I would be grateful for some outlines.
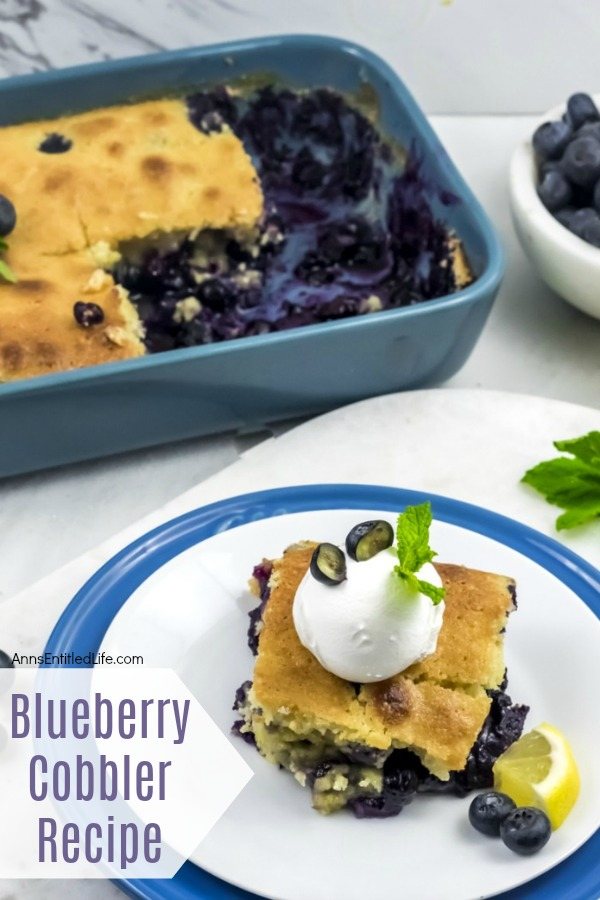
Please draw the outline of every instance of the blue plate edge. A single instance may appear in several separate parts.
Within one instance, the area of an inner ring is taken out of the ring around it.
[[[478,506],[427,492],[376,485],[352,484],[317,484],[285,487],[244,494],[218,501],[188,512],[152,530],[131,543],[102,566],[80,589],[60,617],[48,640],[46,651],[71,649],[68,644],[80,638],[80,630],[97,611],[107,589],[141,565],[144,570],[140,583],[152,573],[145,570],[150,555],[158,560],[152,571],[187,548],[217,533],[254,521],[291,513],[329,509],[371,508],[398,511],[405,506],[430,500],[436,519],[488,536],[516,550],[544,567],[572,589],[596,616],[600,619],[600,571],[556,540],[510,518]],[[547,872],[513,890],[495,896],[500,900],[597,900],[600,895],[600,828],[582,847]],[[129,896],[151,900],[203,897],[207,900],[225,900],[229,898],[253,898],[257,896],[227,883],[187,862],[172,880],[125,880],[113,882]],[[198,881],[200,875],[202,893],[183,894],[177,890],[177,881]],[[95,639],[98,647],[112,620],[129,595],[129,591]],[[194,538],[196,530],[218,525],[211,533]],[[174,542],[177,550],[170,553]]]

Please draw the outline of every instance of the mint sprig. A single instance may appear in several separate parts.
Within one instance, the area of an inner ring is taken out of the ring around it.
[[[429,531],[432,521],[431,503],[427,502],[417,506],[409,506],[398,517],[396,532],[398,563],[394,571],[414,590],[424,594],[430,598],[434,605],[438,605],[444,597],[445,590],[417,577],[417,573],[424,564],[432,561],[436,554],[429,545]]]
[[[566,510],[556,520],[556,530],[564,530],[588,523],[600,518],[600,431],[593,431],[578,438],[554,442],[555,449],[571,455],[563,456],[542,462],[527,471],[522,478],[522,482],[531,486],[546,497],[547,502]]]
[[[5,260],[0,259],[0,278],[1,278],[10,283],[17,283],[17,278],[13,271]],[[5,252],[8,248],[8,244],[4,239],[0,238],[0,253]]]

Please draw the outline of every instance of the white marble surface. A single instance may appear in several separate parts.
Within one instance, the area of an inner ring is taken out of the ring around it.
[[[597,47],[599,26],[597,0],[435,0],[216,0],[0,0],[0,71],[13,74],[95,60],[135,55],[163,49],[277,33],[325,33],[367,44],[400,70],[429,113],[503,113],[543,111],[574,90],[598,89]]]

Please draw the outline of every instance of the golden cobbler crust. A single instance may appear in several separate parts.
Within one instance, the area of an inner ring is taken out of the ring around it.
[[[508,586],[512,581],[503,577],[450,565],[437,565],[446,589],[446,612],[436,653],[422,663],[385,682],[361,686],[357,694],[354,685],[325,670],[299,640],[293,623],[292,608],[295,592],[307,569],[315,543],[290,548],[273,566],[270,597],[265,609],[254,676],[253,702],[279,722],[287,717],[302,723],[302,729],[328,730],[344,741],[356,741],[381,749],[404,745],[416,751],[431,770],[445,778],[449,771],[462,769],[489,710],[490,700],[484,688],[499,685],[504,673],[501,631],[513,602]],[[482,637],[475,641],[472,665],[465,658],[465,648],[480,628]],[[485,649],[488,642],[493,643],[495,650],[488,654]],[[469,620],[466,637],[461,631]],[[496,678],[500,658],[502,670]]]
[[[423,677],[439,681],[468,685],[477,684],[489,689],[497,688],[504,678],[503,632],[507,617],[514,607],[513,593],[515,582],[511,578],[470,569],[460,566],[436,563],[435,566],[446,588],[446,607],[443,624],[435,653],[406,670],[407,676],[417,679]]]
[[[86,290],[99,265],[87,249],[102,242],[114,250],[124,240],[145,238],[156,232],[188,232],[195,229],[253,228],[261,217],[263,202],[257,174],[240,141],[229,131],[204,135],[190,123],[183,100],[162,100],[101,109],[57,119],[0,128],[0,192],[10,198],[17,211],[17,226],[9,238],[10,250],[6,258],[20,280],[16,285],[0,285],[0,380],[8,380],[131,357],[144,353],[139,317],[122,290],[117,290],[110,278],[95,291]],[[103,325],[85,329],[74,322],[73,306],[78,300],[99,303],[105,314]],[[39,152],[39,145],[49,133],[59,133],[73,142],[68,152],[55,154]]]
[[[3,163],[0,173],[0,192],[11,198],[19,219],[10,240],[11,247],[21,246],[34,254],[59,254],[81,249],[102,240],[114,246],[122,240],[146,237],[158,229],[166,232],[199,228],[221,228],[256,225],[262,211],[262,194],[254,168],[239,139],[229,131],[203,134],[190,123],[183,100],[161,100],[96,110],[52,120],[0,128],[0,152]],[[45,136],[56,131],[74,143],[69,151],[54,155],[37,150]]]
[[[18,265],[20,277],[16,284],[4,284],[0,289],[0,380],[4,381],[139,356],[144,352],[137,314],[122,290],[115,285],[111,276],[96,267],[88,250],[61,257],[45,257],[41,261],[25,257]],[[73,303],[77,300],[96,303],[103,308],[104,321],[96,327],[84,328],[77,324],[73,314]],[[8,254],[11,263],[14,256],[12,252]]]

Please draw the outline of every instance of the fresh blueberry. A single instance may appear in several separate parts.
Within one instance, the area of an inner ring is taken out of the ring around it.
[[[474,797],[469,807],[469,821],[474,828],[484,834],[497,837],[500,833],[500,827],[505,818],[516,808],[514,801],[504,793],[493,791],[488,791]]]
[[[593,204],[596,211],[600,212],[600,179],[596,184],[593,191]]]
[[[346,559],[342,550],[334,544],[328,543],[322,543],[317,546],[311,558],[310,565],[310,571],[314,578],[320,582],[329,586],[341,584],[347,578]]]
[[[38,146],[39,151],[49,154],[59,154],[64,153],[70,150],[72,146],[72,140],[58,133],[49,133]]]
[[[11,201],[5,196],[0,194],[0,237],[6,237],[13,231],[16,224],[16,213],[15,208]]]
[[[75,319],[80,326],[86,328],[100,324],[104,319],[104,311],[97,303],[79,301],[74,304],[73,311]]]
[[[585,207],[575,211],[571,218],[568,226],[569,230],[588,243],[596,247],[600,247],[600,215],[596,210],[589,207]]]
[[[547,160],[558,159],[562,154],[566,148],[573,134],[573,130],[570,124],[562,121],[556,122],[546,122],[539,126],[534,133],[532,141],[534,149],[539,157],[543,160]]]
[[[544,176],[549,172],[562,172],[562,168],[560,160],[547,160],[541,162],[539,166],[539,170],[540,182]]]
[[[383,550],[391,547],[394,541],[394,532],[391,525],[386,520],[369,520],[358,524],[352,528],[346,537],[345,545],[347,553],[353,560],[360,561],[368,560]]]
[[[8,655],[4,650],[0,650],[0,668],[13,668],[14,666],[12,657]]]
[[[567,112],[568,118],[574,128],[580,127],[584,122],[598,120],[600,117],[598,110],[593,100],[588,94],[582,93],[575,93],[567,100]]]
[[[554,213],[554,217],[565,227],[570,230],[572,222],[574,216],[577,211],[574,207],[566,207]]]
[[[500,836],[507,847],[519,855],[528,856],[538,852],[548,841],[551,835],[551,825],[547,816],[544,812],[533,807],[520,807],[511,812],[500,825]]]
[[[578,130],[577,128],[576,136],[590,136],[596,138],[600,143],[600,121],[587,121]]]
[[[564,152],[562,163],[564,173],[573,184],[584,188],[591,187],[600,177],[600,142],[589,135],[575,138],[571,141]]]
[[[570,203],[572,196],[572,190],[569,183],[563,174],[560,171],[552,170],[544,174],[538,187],[538,194],[544,205],[550,211],[556,211],[566,206]]]

